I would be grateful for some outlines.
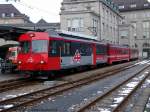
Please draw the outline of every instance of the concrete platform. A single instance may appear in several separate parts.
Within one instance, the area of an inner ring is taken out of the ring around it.
[[[1,71],[0,69],[0,82],[10,80],[21,78],[25,77],[21,74],[17,73],[13,74],[9,73],[2,74]]]

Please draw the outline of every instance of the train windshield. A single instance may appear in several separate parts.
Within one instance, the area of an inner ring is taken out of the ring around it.
[[[33,40],[32,43],[32,52],[35,53],[46,52],[47,54],[48,50],[48,40]]]
[[[26,42],[22,42],[20,43],[21,47],[21,52],[24,53],[28,53],[30,50],[30,42],[28,41],[24,41]]]
[[[16,51],[10,51],[9,50],[8,55],[10,58],[11,56],[14,57],[17,55]]]

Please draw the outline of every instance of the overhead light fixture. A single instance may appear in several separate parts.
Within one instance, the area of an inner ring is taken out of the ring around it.
[[[148,0],[146,1],[150,2],[150,0]]]

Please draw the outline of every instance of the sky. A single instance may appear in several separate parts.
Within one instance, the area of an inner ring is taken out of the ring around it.
[[[39,21],[41,18],[47,21],[48,22],[58,22],[60,21],[60,17],[59,15],[60,11],[61,3],[63,0],[20,0],[20,2],[15,2],[12,0],[8,1],[10,2],[5,2],[5,0],[0,0],[0,4],[8,3],[9,4],[13,4],[21,13],[25,14],[30,17],[30,20],[35,23]]]

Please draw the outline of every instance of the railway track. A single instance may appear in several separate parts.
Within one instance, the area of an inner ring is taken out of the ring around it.
[[[149,112],[150,110],[150,95],[147,102],[147,104],[145,106],[144,112]]]
[[[22,78],[20,79],[16,79],[4,81],[0,82],[0,93],[10,90],[11,90],[22,87],[32,85],[38,83],[38,81],[33,81],[32,79]]]
[[[37,83],[39,81],[33,81],[32,79],[26,78],[20,78],[18,79],[14,79],[3,81],[0,82],[0,93],[10,90],[11,90],[22,87],[27,86],[29,86]],[[126,66],[128,66],[127,64]]]
[[[0,112],[8,112],[19,109],[19,108],[31,105],[32,104],[47,98],[51,96],[55,96],[56,95],[61,94],[61,93],[74,88],[79,87],[86,84],[93,82],[98,80],[109,76],[117,73],[130,68],[135,66],[137,65],[131,65],[129,68],[129,65],[125,65],[127,66],[122,67],[118,69],[118,68],[114,70],[106,71],[101,74],[95,73],[91,76],[78,80],[70,81],[71,82],[66,82],[62,84],[57,85],[53,87],[52,87],[37,91],[27,94],[13,98],[1,101],[0,102]]]
[[[123,105],[127,102],[128,98],[140,87],[150,74],[150,66],[148,66],[141,71],[128,78],[122,82],[118,83],[120,84],[115,85],[109,89],[105,91],[102,95],[98,95],[97,97],[94,97],[88,100],[86,101],[88,102],[81,103],[79,107],[75,107],[75,112],[89,112],[93,111],[98,112],[96,111],[116,112],[121,112],[124,110],[121,110]]]

